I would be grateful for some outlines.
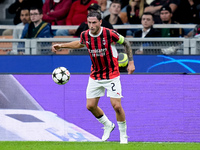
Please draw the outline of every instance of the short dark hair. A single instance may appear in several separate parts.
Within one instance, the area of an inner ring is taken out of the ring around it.
[[[110,6],[114,3],[120,4],[121,7],[121,3],[120,0],[113,0],[110,4]]]
[[[98,11],[93,11],[89,12],[89,14],[87,15],[87,19],[89,17],[96,17],[99,21],[102,20],[101,15],[102,14]]]
[[[151,15],[153,20],[154,20],[154,15],[150,12],[144,12],[142,15],[143,18],[143,15]]]
[[[42,8],[35,7],[31,7],[30,10],[38,10],[39,14],[43,14],[43,12]]]
[[[21,7],[20,13],[20,15],[22,11],[27,10],[28,10],[29,14],[30,12],[29,8],[23,7],[22,9]]]
[[[25,7],[22,7],[21,10],[28,10],[29,12],[29,8]]]

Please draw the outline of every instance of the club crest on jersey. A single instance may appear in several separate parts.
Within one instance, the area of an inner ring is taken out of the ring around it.
[[[106,45],[106,41],[103,37],[102,44],[105,45]]]

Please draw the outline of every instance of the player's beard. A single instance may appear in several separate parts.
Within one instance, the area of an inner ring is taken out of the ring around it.
[[[24,19],[22,20],[23,24],[29,23],[28,22],[28,20],[26,19]]]
[[[97,35],[100,28],[100,27],[97,26],[95,30],[91,30],[91,33],[95,35]]]

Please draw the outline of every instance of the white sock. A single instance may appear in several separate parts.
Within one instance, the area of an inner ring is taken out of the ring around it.
[[[112,122],[108,119],[106,115],[104,114],[101,118],[97,118],[97,120],[105,126],[111,126],[112,124]]]
[[[122,121],[117,121],[120,133],[120,135],[124,135],[127,136],[127,131],[126,133],[127,129],[126,121],[120,122]]]

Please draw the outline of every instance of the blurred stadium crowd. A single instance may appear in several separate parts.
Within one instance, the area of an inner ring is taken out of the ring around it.
[[[79,37],[81,32],[87,29],[87,13],[94,10],[101,12],[103,20],[102,26],[109,28],[113,28],[126,37],[139,37],[143,38],[148,37],[175,37],[179,38],[182,37],[186,38],[197,37],[200,35],[200,0],[36,0],[32,1],[28,0],[1,0],[0,3],[1,8],[6,8],[0,11],[6,12],[0,17],[0,25],[15,25],[13,29],[1,27],[1,35],[13,39],[34,38],[71,37],[69,38]],[[182,25],[180,24],[189,25],[194,25],[194,28],[182,28],[178,27],[170,28],[165,28],[169,25]],[[157,24],[166,26],[157,30],[160,32],[150,32],[151,28]],[[148,14],[148,13],[152,14],[153,19],[150,23],[147,18],[143,17],[143,14]],[[77,28],[69,28],[72,26],[77,26]],[[142,27],[138,28],[135,26],[142,25]],[[121,25],[117,28],[115,28],[116,25]],[[137,35],[140,29],[141,34]],[[145,27],[149,23],[149,28]],[[129,28],[132,24],[133,28]],[[59,28],[61,26],[66,28]]]

